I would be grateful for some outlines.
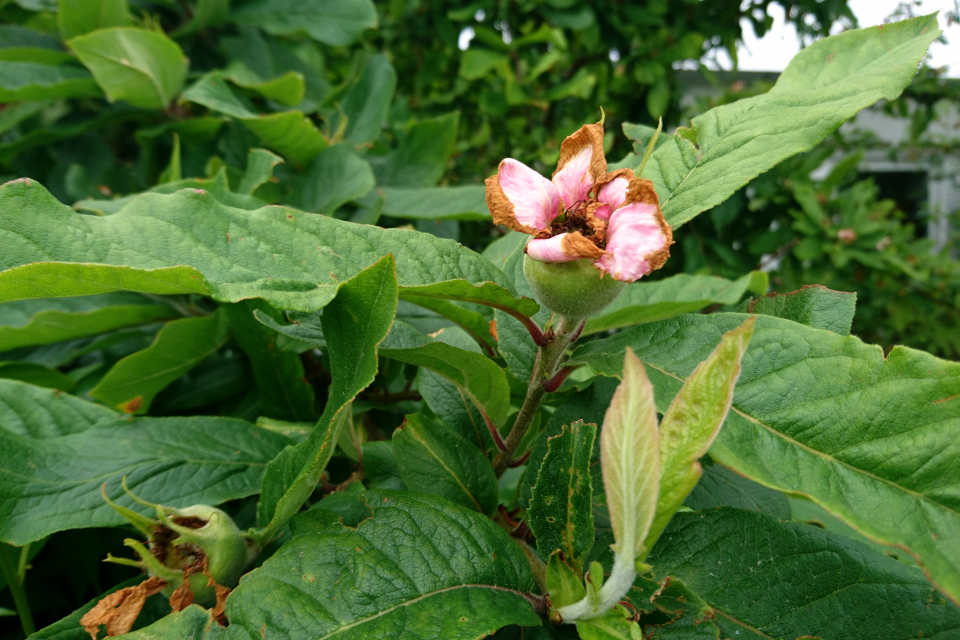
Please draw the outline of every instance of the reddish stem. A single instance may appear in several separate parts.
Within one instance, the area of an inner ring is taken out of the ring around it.
[[[498,450],[504,452],[508,449],[497,428],[492,422],[487,413],[478,407]]]
[[[578,368],[577,366],[562,367],[557,373],[547,380],[542,383],[544,390],[548,392],[555,392],[572,372]]]
[[[519,458],[507,463],[508,468],[514,468],[518,467],[526,462],[532,452],[528,451]]]

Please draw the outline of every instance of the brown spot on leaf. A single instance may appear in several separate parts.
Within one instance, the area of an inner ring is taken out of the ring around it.
[[[499,341],[497,331],[497,327],[496,320],[489,320],[489,332],[493,339],[498,342]]]
[[[120,407],[123,412],[132,414],[139,410],[143,403],[143,396],[138,396],[124,404]]]
[[[129,632],[145,604],[146,598],[159,592],[166,586],[167,582],[157,577],[151,577],[138,585],[122,589],[110,594],[104,598],[81,618],[80,623],[93,639],[96,640],[101,626],[106,626],[107,636],[121,635]]]

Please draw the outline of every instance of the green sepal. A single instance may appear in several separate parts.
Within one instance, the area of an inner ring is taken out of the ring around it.
[[[581,575],[562,558],[560,551],[556,551],[549,557],[546,573],[546,585],[550,600],[552,609],[559,608],[581,600],[587,595]]]
[[[604,570],[602,565],[598,561],[593,561],[590,565],[585,586],[586,596],[592,609],[595,611],[600,605],[600,597],[599,592],[602,587],[604,579]]]

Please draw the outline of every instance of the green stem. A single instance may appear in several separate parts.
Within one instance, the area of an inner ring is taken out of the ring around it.
[[[19,577],[17,568],[10,556],[9,545],[3,544],[0,548],[0,568],[11,592],[25,635],[29,636],[36,631],[23,583]]]
[[[566,350],[579,334],[584,318],[564,318],[560,322],[554,334],[547,344],[539,349],[534,372],[529,383],[526,397],[513,426],[504,442],[505,448],[495,458],[493,462],[494,471],[499,478],[513,459],[519,446],[536,415],[545,393],[544,383],[556,374]]]

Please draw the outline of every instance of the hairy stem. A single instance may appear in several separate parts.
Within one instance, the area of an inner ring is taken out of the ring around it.
[[[589,601],[589,597],[585,597],[581,601],[568,605],[557,610],[564,622],[568,623],[598,617],[610,610],[624,598],[633,585],[637,575],[633,553],[615,553],[615,559],[611,574],[604,582],[599,591],[599,604],[594,608]]]
[[[581,318],[562,318],[555,332],[539,350],[534,372],[530,380],[526,397],[513,426],[504,443],[505,447],[495,458],[493,462],[494,471],[499,478],[512,461],[519,446],[535,417],[546,391],[544,384],[556,374],[566,350],[579,334],[585,321]]]
[[[36,631],[23,583],[18,574],[18,569],[10,556],[11,547],[3,543],[0,547],[0,568],[10,590],[25,635],[29,636]]]

